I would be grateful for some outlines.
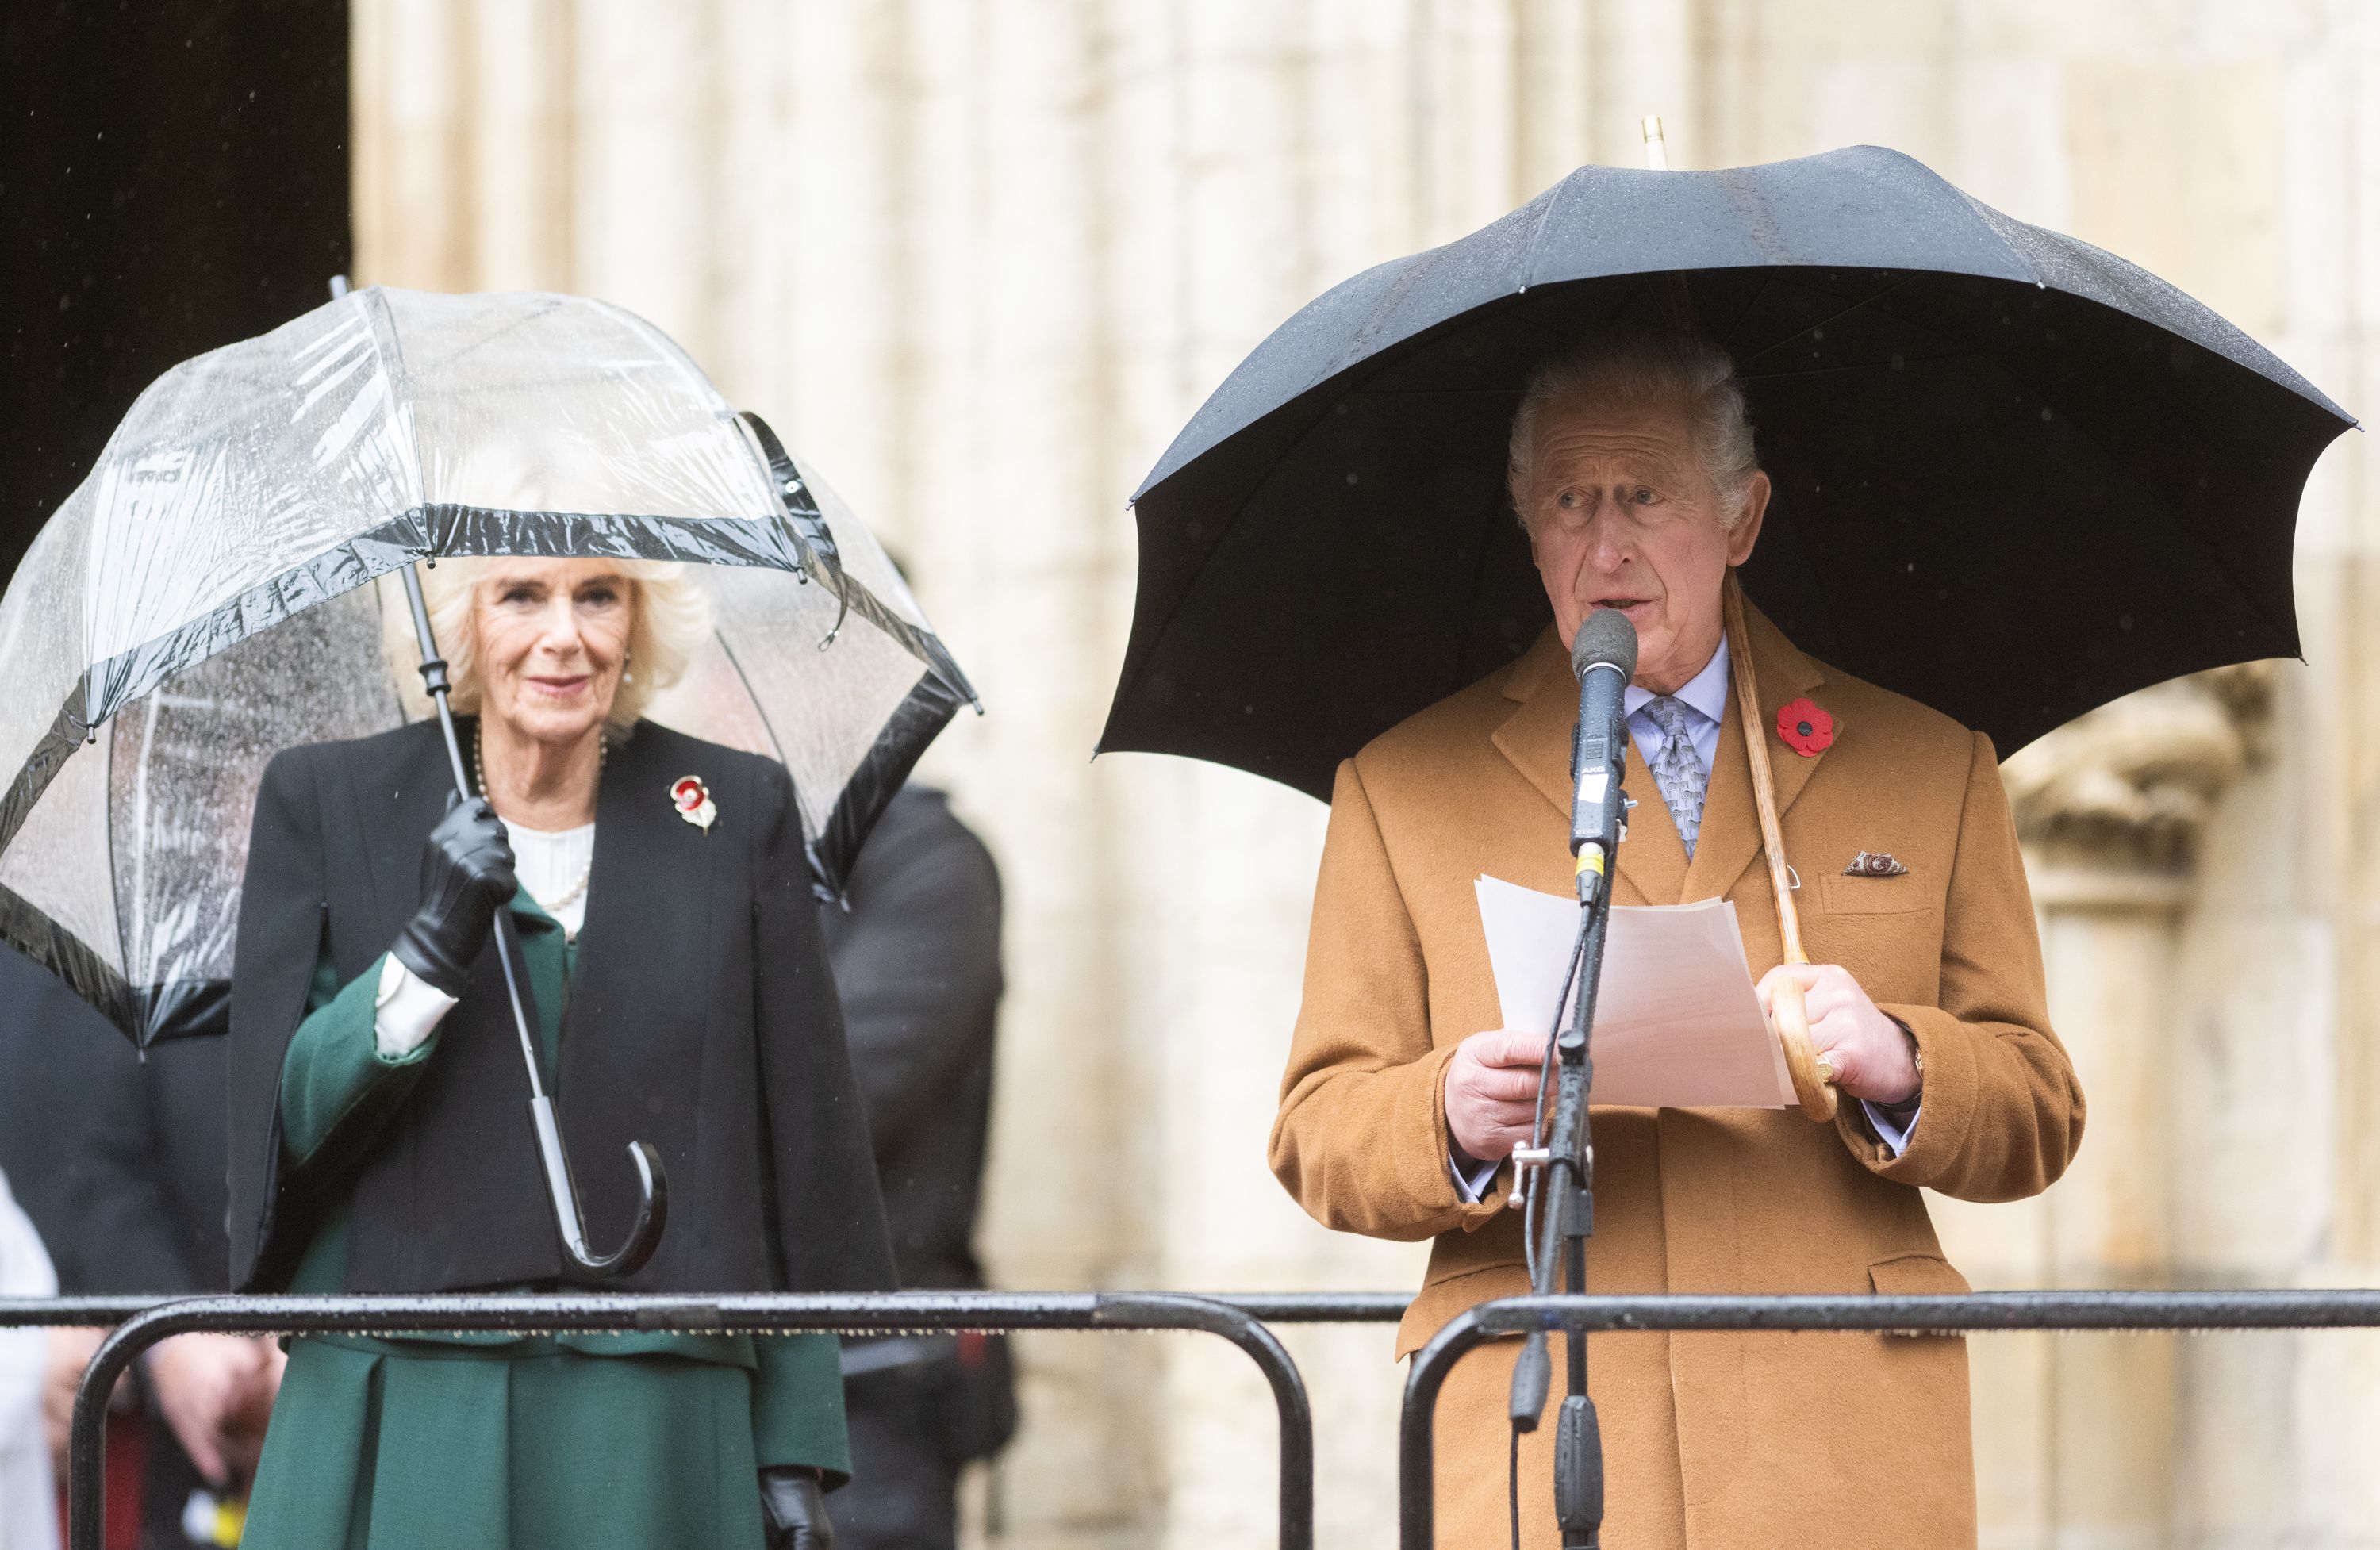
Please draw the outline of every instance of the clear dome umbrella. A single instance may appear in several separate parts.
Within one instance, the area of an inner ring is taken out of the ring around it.
[[[249,815],[263,765],[283,747],[374,733],[428,715],[404,586],[413,563],[478,554],[605,555],[690,563],[710,597],[715,630],[678,686],[654,699],[648,716],[690,734],[780,758],[793,777],[816,887],[832,896],[875,817],[935,734],[974,694],[881,549],[844,504],[752,415],[736,413],[681,349],[640,318],[600,301],[545,294],[442,295],[369,286],[273,330],[175,367],[139,397],[88,477],[42,530],[0,602],[0,936],[64,978],[137,1043],[225,1031]]]

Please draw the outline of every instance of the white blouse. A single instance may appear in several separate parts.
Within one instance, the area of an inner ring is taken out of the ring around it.
[[[596,826],[592,822],[562,831],[542,831],[514,825],[507,826],[516,862],[516,874],[521,887],[561,924],[568,936],[575,938],[583,926],[587,895],[583,882],[592,859]]]

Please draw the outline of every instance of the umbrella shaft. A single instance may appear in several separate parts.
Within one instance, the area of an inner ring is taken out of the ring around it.
[[[445,660],[438,654],[417,565],[408,563],[403,571],[403,582],[421,658],[420,672],[437,714],[457,796],[468,801],[473,794],[450,704],[451,684]],[[515,940],[507,911],[499,910],[495,928],[495,945],[534,1102],[545,1099],[540,1064],[520,985]]]
[[[495,944],[530,1089],[532,1118],[550,1198],[565,1252],[579,1268],[608,1278],[632,1275],[648,1262],[666,1226],[666,1176],[658,1152],[643,1142],[629,1143],[630,1156],[638,1175],[638,1207],[626,1241],[612,1254],[596,1258],[586,1246],[584,1226],[556,1115],[543,1086],[540,1063],[522,986],[517,940],[509,907],[498,908],[494,925]],[[434,702],[457,795],[467,801],[472,795],[450,704],[451,685],[445,662],[439,656],[416,565],[407,564],[402,578],[416,630],[424,682]]]

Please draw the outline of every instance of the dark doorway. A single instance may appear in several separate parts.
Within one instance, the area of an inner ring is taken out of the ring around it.
[[[80,480],[135,395],[169,365],[212,347],[266,331],[327,298],[325,279],[350,267],[347,5],[300,0],[15,0],[0,8],[0,575],[9,575],[40,526]]]

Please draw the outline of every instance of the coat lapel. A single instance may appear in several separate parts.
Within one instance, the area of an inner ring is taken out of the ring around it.
[[[366,768],[351,760],[344,764],[348,808],[340,816],[361,838],[364,860],[360,877],[334,878],[331,887],[343,908],[333,911],[334,931],[350,917],[358,928],[346,932],[353,941],[334,941],[334,955],[343,981],[359,974],[381,954],[419,905],[422,847],[428,834],[444,816],[455,794],[442,735],[433,721],[415,723],[395,745],[404,751],[387,764]],[[368,892],[370,911],[358,916],[346,916],[346,899],[340,891],[359,886]],[[457,727],[465,749],[471,747],[474,721],[462,717]]]
[[[1575,698],[1568,673],[1562,671],[1563,654],[1558,635],[1550,625],[1510,669],[1503,692],[1518,707],[1493,734],[1493,743],[1567,822],[1571,809],[1569,769],[1571,732],[1577,720]]]
[[[598,792],[596,835],[579,946],[579,990],[612,991],[611,979],[650,974],[656,964],[693,966],[706,962],[713,864],[732,851],[733,843],[688,823],[678,815],[670,793],[674,780],[692,773],[716,787],[721,774],[716,769],[679,768],[667,762],[674,751],[641,725],[612,749]],[[668,908],[655,910],[655,901],[668,901]]]
[[[1685,870],[1678,902],[1724,896],[1735,879],[1759,853],[1760,837],[1740,710],[1731,686],[1706,793],[1704,811],[1694,857]],[[1772,755],[1782,750],[1772,745]],[[1781,767],[1774,771],[1781,779]]]
[[[1753,796],[1741,709],[1731,684],[1710,779],[1695,855],[1684,877],[1681,902],[1725,896],[1762,851],[1757,809]],[[1793,698],[1808,694],[1824,682],[1824,670],[1796,648],[1758,611],[1746,603],[1746,628],[1759,696],[1759,721],[1769,756],[1779,820],[1791,807],[1826,754],[1803,757],[1784,744],[1775,733],[1776,711]]]
[[[1628,811],[1627,827],[1617,858],[1619,878],[1624,888],[1615,890],[1615,902],[1667,905],[1680,902],[1690,870],[1682,837],[1651,774],[1632,740],[1628,750],[1629,767],[1622,784],[1637,805]],[[1626,897],[1629,888],[1642,897],[1633,901]]]
[[[1760,835],[1739,707],[1731,685],[1692,864],[1650,774],[1631,745],[1627,784],[1636,802],[1617,861],[1620,881],[1642,902],[1664,904],[1725,896],[1760,853]],[[1567,823],[1571,808],[1570,763],[1572,733],[1576,721],[1576,695],[1557,632],[1549,626],[1510,672],[1503,692],[1517,707],[1493,735],[1494,744]],[[1747,631],[1779,816],[1788,813],[1826,754],[1800,756],[1775,735],[1776,710],[1824,684],[1824,669],[1791,644],[1762,612],[1747,604]]]
[[[1570,769],[1572,735],[1577,721],[1577,690],[1557,632],[1549,627],[1513,666],[1503,692],[1519,706],[1493,735],[1496,745],[1553,807],[1566,829],[1572,809]],[[1687,869],[1682,840],[1632,745],[1624,784],[1638,805],[1629,811],[1627,832],[1617,855],[1618,886],[1613,896],[1620,902],[1665,904],[1677,902]]]
[[[689,1077],[685,1062],[717,1060],[708,1031],[740,992],[718,976],[722,937],[750,930],[749,916],[722,912],[723,880],[750,886],[736,864],[746,853],[739,826],[749,821],[748,806],[728,792],[714,757],[721,753],[644,722],[613,748],[598,791],[595,845],[577,960],[565,1007],[555,1096],[578,1169],[579,1195],[591,1239],[606,1247],[619,1241],[634,1217],[635,1190],[621,1152],[634,1139],[654,1145],[673,1179],[695,1180],[706,1165],[697,1144],[705,1124],[722,1121],[705,1104],[730,1101],[713,1066]],[[720,795],[721,817],[708,832],[681,819],[670,795],[674,781],[695,774]],[[717,1229],[719,1200],[702,1201],[682,1184],[674,1205],[671,1232],[684,1239]],[[660,1265],[673,1254],[665,1238]]]

